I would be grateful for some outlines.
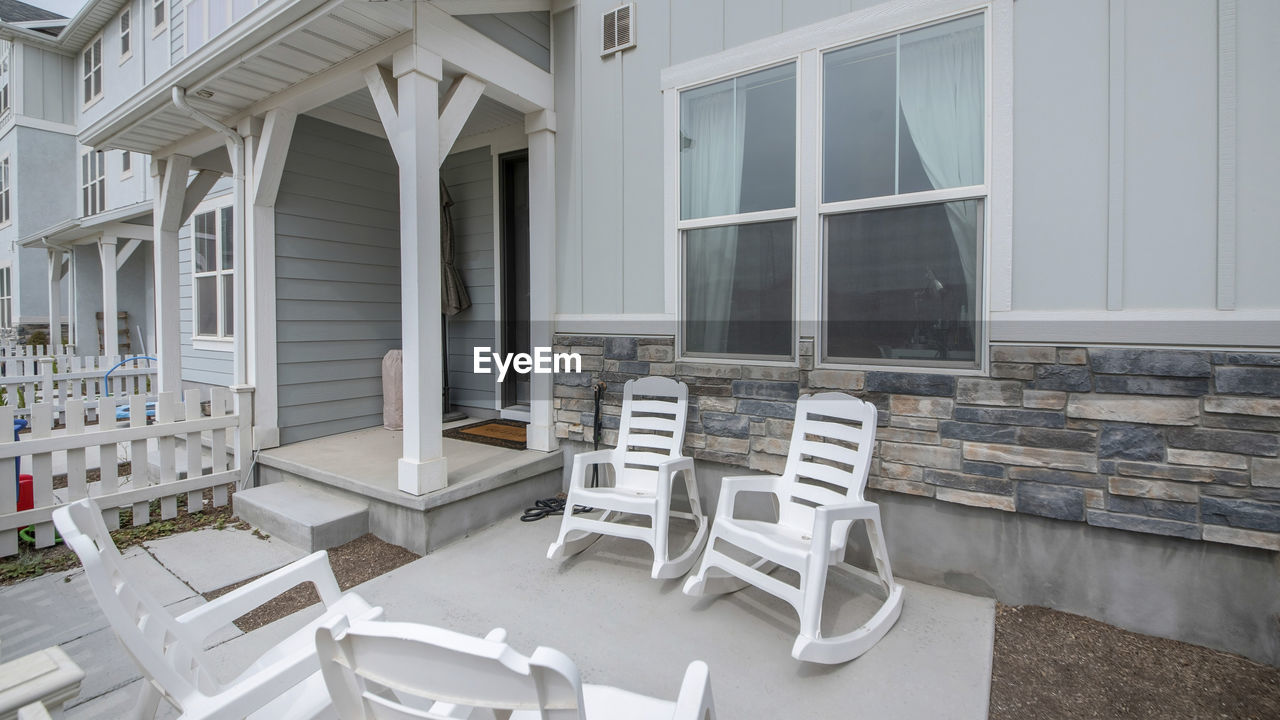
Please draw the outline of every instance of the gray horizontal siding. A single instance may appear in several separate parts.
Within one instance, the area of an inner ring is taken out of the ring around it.
[[[382,421],[381,361],[387,351],[401,346],[397,166],[385,140],[303,116],[299,118],[286,162],[276,207],[276,268],[279,417],[282,442],[288,443],[379,425]]]
[[[525,12],[519,13],[485,14],[459,16],[458,19],[525,59],[544,70],[550,70],[550,18],[547,12]]]
[[[493,375],[478,375],[472,372],[473,348],[477,346],[494,346],[494,240],[492,162],[489,148],[485,147],[449,156],[442,168],[442,175],[454,203],[451,209],[455,241],[455,261],[473,303],[468,309],[448,319],[448,358],[450,398],[454,405],[493,409],[495,405]]]

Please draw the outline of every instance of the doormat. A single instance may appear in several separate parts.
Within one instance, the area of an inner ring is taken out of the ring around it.
[[[496,419],[483,421],[464,426],[444,430],[442,436],[449,438],[462,440],[511,449],[521,450],[526,449],[526,423],[517,421]]]

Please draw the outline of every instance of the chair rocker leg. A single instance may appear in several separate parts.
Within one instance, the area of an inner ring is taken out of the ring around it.
[[[561,560],[580,553],[588,548],[602,537],[602,534],[573,528],[572,505],[566,505],[565,514],[563,518],[560,533],[556,541],[549,546],[547,556],[548,560]],[[607,520],[612,513],[607,511],[600,517],[601,522]]]
[[[704,516],[695,520],[698,524],[695,536],[685,550],[675,558],[667,558],[668,551],[664,551],[660,554],[655,546],[655,558],[651,573],[652,579],[674,579],[686,575],[698,560],[706,543],[708,534],[708,522]]]
[[[753,585],[735,575],[725,568],[714,562],[722,553],[709,549],[704,553],[701,566],[696,574],[689,577],[683,587],[684,594],[693,596],[729,594]],[[761,557],[747,567],[752,570],[766,575],[777,566]],[[714,547],[715,536],[713,534],[707,541],[708,548]],[[730,562],[734,562],[726,558]]]

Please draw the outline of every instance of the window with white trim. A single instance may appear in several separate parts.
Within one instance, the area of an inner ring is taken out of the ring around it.
[[[234,213],[234,208],[228,205],[196,214],[192,220],[194,320],[195,337],[212,340],[232,339],[234,330]]]
[[[82,54],[83,101],[86,106],[101,97],[102,93],[102,39],[100,35],[88,45]]]
[[[7,328],[12,328],[12,305],[11,266],[6,266],[0,269],[0,327]]]
[[[120,40],[120,62],[123,62],[132,56],[131,32],[131,12],[130,8],[125,8],[122,13],[119,20]]]
[[[11,221],[11,188],[10,157],[7,155],[0,159],[0,227],[7,226]]]
[[[988,194],[986,12],[876,37],[809,49],[784,62],[711,83],[679,88],[679,185],[677,231],[681,269],[681,355],[788,360],[797,337],[792,286],[817,293],[817,361],[830,364],[882,364],[963,369],[980,367],[984,215]],[[818,133],[813,141],[796,144],[796,118]],[[801,262],[796,247],[812,248],[814,262]],[[798,224],[806,227],[807,242],[793,242]]]
[[[130,150],[121,151],[121,179],[131,177],[133,173],[132,162],[132,154]]]
[[[151,0],[153,26],[153,36],[162,29],[167,26],[167,6],[168,0]]]
[[[0,41],[0,117],[7,115],[11,109],[10,80],[11,50],[12,46],[8,41]]]
[[[105,161],[103,152],[89,150],[81,155],[82,193],[82,210],[84,216],[90,216],[98,213],[105,209]]]

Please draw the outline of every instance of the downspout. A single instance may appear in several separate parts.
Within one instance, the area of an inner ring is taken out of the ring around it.
[[[234,358],[233,385],[243,385],[248,383],[245,322],[245,271],[246,183],[245,167],[247,158],[244,138],[236,131],[190,105],[187,99],[185,89],[175,86],[172,90],[172,101],[174,106],[197,122],[224,136],[232,167],[234,183],[233,204],[233,237],[234,261],[239,267],[234,268],[233,340]]]

